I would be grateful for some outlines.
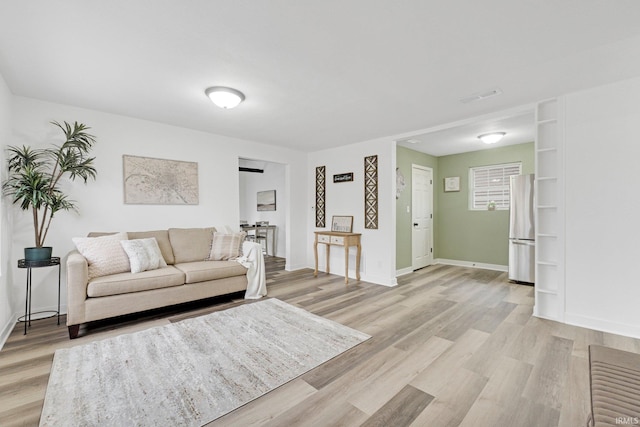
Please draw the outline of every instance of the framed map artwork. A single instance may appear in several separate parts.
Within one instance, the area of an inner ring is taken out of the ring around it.
[[[123,155],[124,204],[187,205],[197,205],[199,201],[198,178],[198,166],[197,162],[191,162]]]

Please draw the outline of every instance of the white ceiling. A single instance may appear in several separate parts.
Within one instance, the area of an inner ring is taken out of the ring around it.
[[[120,0],[98,1],[74,0],[1,0],[0,5],[0,72],[15,95],[41,99],[308,151],[413,132],[527,104],[553,96],[640,75],[640,0],[457,0],[444,2],[429,0],[274,0],[264,1],[216,0],[165,1],[153,0]],[[204,95],[205,88],[217,85],[231,86],[245,93],[246,101],[233,111],[216,108]],[[475,103],[461,104],[461,98],[498,87],[503,94]]]
[[[511,112],[493,117],[484,117],[477,119],[467,120],[462,123],[457,123],[437,129],[410,135],[406,135],[398,139],[398,145],[435,156],[441,156],[519,144],[533,142],[535,137],[534,116],[533,108],[525,111]],[[478,139],[479,135],[493,132],[506,132],[504,138],[497,143],[489,145],[482,142]]]

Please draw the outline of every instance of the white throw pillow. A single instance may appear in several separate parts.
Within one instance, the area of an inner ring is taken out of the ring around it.
[[[167,266],[159,247],[156,238],[145,238],[143,239],[125,240],[119,241],[128,256],[132,273],[138,273],[144,271],[152,270]]]
[[[78,250],[88,261],[88,271],[89,279],[113,274],[126,272],[130,271],[129,258],[119,242],[128,238],[126,231],[114,234],[98,237],[72,238],[72,240]]]
[[[234,233],[224,233],[214,232],[212,242],[210,254],[208,260],[229,260],[237,258],[241,255],[241,250],[242,244],[246,236],[246,232]]]

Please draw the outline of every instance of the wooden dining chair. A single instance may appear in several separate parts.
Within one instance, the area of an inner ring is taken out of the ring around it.
[[[268,229],[259,227],[269,226],[269,221],[258,221],[254,224],[256,225],[255,234],[255,238],[256,242],[260,242],[261,246],[264,241],[263,252],[268,255],[268,245],[267,241]]]

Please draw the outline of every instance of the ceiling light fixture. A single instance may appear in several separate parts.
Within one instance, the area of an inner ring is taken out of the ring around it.
[[[211,87],[205,90],[205,94],[209,97],[214,104],[221,108],[230,109],[235,107],[239,105],[245,98],[243,93],[235,89],[227,87],[218,86],[214,87]]]
[[[505,132],[494,132],[490,133],[484,134],[478,136],[478,140],[479,138],[483,143],[488,144],[492,144],[496,143],[502,139],[506,134]]]

